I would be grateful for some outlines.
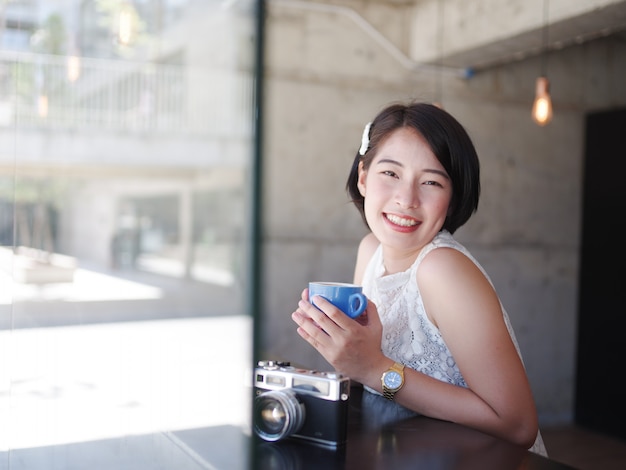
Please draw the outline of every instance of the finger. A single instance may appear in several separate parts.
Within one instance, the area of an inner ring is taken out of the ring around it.
[[[312,320],[306,316],[298,312],[294,312],[292,315],[292,319],[299,325],[297,329],[298,334],[316,349],[318,349],[328,344],[329,338],[328,334],[317,324]]]
[[[348,318],[343,312],[323,297],[319,296],[314,296],[315,306],[312,302],[300,301],[299,307],[303,309],[307,315],[311,318],[330,334],[336,333],[337,329],[345,329],[341,322]]]
[[[369,324],[369,319],[367,309],[362,313],[362,314],[355,318],[354,319],[356,322],[363,326],[365,326]]]
[[[293,312],[291,316],[293,321],[297,323],[297,324],[301,326],[308,322],[313,324],[316,328],[321,328],[319,324],[313,319],[304,311],[299,308]]]
[[[296,332],[314,348],[319,352],[321,353],[321,350],[322,346],[317,339],[308,334],[303,328],[299,327]]]
[[[325,315],[327,319],[332,321],[334,325],[343,330],[350,330],[354,325],[354,320],[345,313],[323,297],[319,296],[314,296],[315,305],[311,304],[314,309],[321,310]]]

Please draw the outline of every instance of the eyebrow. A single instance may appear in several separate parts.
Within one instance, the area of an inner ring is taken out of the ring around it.
[[[382,158],[376,162],[376,165],[383,163],[387,163],[401,167],[405,167],[404,166],[401,162],[391,159],[387,158]],[[439,175],[449,180],[450,178],[448,174],[444,171],[439,170],[437,169],[433,169],[427,168],[423,170],[423,171],[427,173],[431,173]]]

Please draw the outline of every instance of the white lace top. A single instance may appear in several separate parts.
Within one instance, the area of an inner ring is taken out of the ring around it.
[[[383,328],[382,351],[386,356],[411,368],[441,381],[460,386],[468,387],[456,363],[439,330],[428,318],[416,281],[416,272],[423,258],[432,250],[439,247],[447,247],[456,249],[472,260],[491,282],[486,272],[465,247],[455,240],[449,232],[443,230],[427,245],[422,250],[413,264],[407,271],[386,275],[382,254],[382,246],[379,245],[365,271],[363,279],[363,293],[376,304]],[[540,434],[530,450],[545,456],[547,453]],[[519,355],[520,350],[507,314],[501,304],[505,322]],[[377,394],[373,389],[367,389]]]

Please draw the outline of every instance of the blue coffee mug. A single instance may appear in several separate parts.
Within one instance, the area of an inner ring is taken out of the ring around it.
[[[362,292],[362,287],[358,285],[354,284],[334,282],[309,282],[309,299],[313,299],[314,295],[319,295],[327,300],[341,310],[347,315],[352,318],[356,318],[364,312],[367,306],[367,298]]]

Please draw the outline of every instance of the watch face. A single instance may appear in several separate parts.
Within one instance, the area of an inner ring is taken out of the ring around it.
[[[385,374],[384,379],[385,386],[391,389],[395,389],[401,386],[402,382],[402,378],[400,374],[394,371],[390,371]]]

